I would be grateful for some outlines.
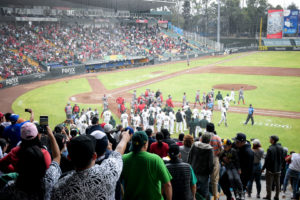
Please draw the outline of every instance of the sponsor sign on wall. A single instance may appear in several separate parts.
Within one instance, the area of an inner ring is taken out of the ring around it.
[[[284,10],[284,26],[283,33],[288,34],[296,34],[297,32],[298,20],[299,10]]]
[[[268,10],[268,16],[267,33],[267,37],[268,39],[272,39],[277,38],[275,39],[280,39],[282,38],[283,20],[283,10]]]

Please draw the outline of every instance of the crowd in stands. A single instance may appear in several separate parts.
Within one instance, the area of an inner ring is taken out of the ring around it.
[[[178,139],[171,138],[170,129],[163,127],[158,131],[156,126],[153,130],[150,120],[146,128],[141,120],[136,128],[126,123],[123,127],[124,117],[120,126],[116,124],[109,110],[105,110],[100,114],[97,109],[80,109],[78,105],[71,106],[69,102],[65,108],[66,118],[65,122],[56,126],[53,131],[48,125],[39,124],[35,119],[33,110],[28,109],[31,118],[27,121],[16,114],[10,113],[0,114],[0,169],[1,173],[0,186],[0,199],[129,199],[176,199],[180,200],[201,199],[218,199],[221,188],[227,199],[243,200],[252,195],[252,187],[255,180],[257,190],[256,197],[261,198],[261,177],[264,170],[266,181],[266,195],[264,199],[272,199],[279,200],[287,194],[287,187],[290,182],[293,190],[292,199],[299,199],[300,161],[300,152],[290,152],[280,144],[278,136],[274,135],[270,136],[270,145],[265,155],[260,141],[256,139],[252,140],[243,133],[237,133],[235,138],[221,138],[223,133],[218,133],[213,123],[207,123],[205,128],[195,134],[179,134]],[[275,195],[272,195],[272,187],[275,187]],[[169,107],[169,113],[174,108]],[[83,129],[82,124],[87,124]],[[159,114],[154,111],[153,115]]]
[[[0,40],[1,44],[0,53],[0,74],[2,78],[8,78],[14,76],[18,76],[37,72],[41,70],[41,66],[47,66],[51,64],[56,64],[56,66],[61,66],[75,63],[79,63],[92,60],[103,60],[105,56],[115,55],[130,56],[163,56],[166,54],[178,55],[186,53],[188,49],[188,45],[184,38],[178,37],[170,37],[163,33],[159,27],[155,26],[151,27],[128,25],[116,25],[112,27],[103,27],[76,25],[67,25],[55,23],[43,23],[30,25],[21,23],[17,24],[0,24]],[[24,56],[34,60],[37,64],[37,66],[28,63]]]

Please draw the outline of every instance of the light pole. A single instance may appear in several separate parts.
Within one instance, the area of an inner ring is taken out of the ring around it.
[[[218,47],[218,50],[220,50],[220,0],[218,0],[218,11],[217,26],[217,39],[218,45],[217,43]]]

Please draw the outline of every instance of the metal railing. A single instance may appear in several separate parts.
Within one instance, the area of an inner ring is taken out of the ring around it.
[[[211,40],[206,37],[203,37],[196,33],[192,33],[187,31],[183,31],[183,35],[188,39],[193,40],[200,43],[200,44],[209,49],[211,49],[215,51],[223,51],[224,45],[224,44],[216,42],[216,41]]]

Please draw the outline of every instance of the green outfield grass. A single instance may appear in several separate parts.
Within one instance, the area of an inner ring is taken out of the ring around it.
[[[267,51],[265,52],[259,52],[246,56],[242,58],[230,61],[220,64],[217,65],[220,66],[240,66],[259,67],[273,67],[294,68],[300,68],[300,52],[296,51],[292,52],[293,51]]]
[[[277,110],[296,111],[300,111],[300,105],[297,100],[300,99],[300,79],[297,77],[289,77],[267,76],[243,75],[219,74],[184,74],[184,75],[156,83],[137,89],[138,94],[149,88],[155,91],[159,88],[163,93],[166,99],[168,94],[172,95],[174,101],[182,101],[183,92],[186,92],[188,100],[192,103],[194,102],[196,90],[200,89],[201,94],[204,92],[210,91],[213,86],[219,84],[247,84],[257,86],[257,89],[245,91],[245,95],[246,105],[239,105],[242,106],[247,106],[251,103],[257,108],[264,108]],[[228,92],[230,95],[230,91],[221,91],[223,99]],[[236,90],[236,100],[238,100],[238,93]]]
[[[215,111],[213,115],[213,121],[212,121],[215,125],[218,135],[222,138],[231,138],[235,137],[236,133],[241,132],[246,134],[249,140],[252,138],[256,138],[260,140],[264,149],[266,150],[270,144],[269,143],[269,136],[273,135],[277,135],[280,139],[280,143],[284,146],[288,147],[289,151],[294,150],[300,152],[299,139],[298,134],[300,130],[300,126],[299,119],[293,119],[264,116],[254,115],[255,124],[253,127],[250,122],[246,125],[243,125],[246,119],[246,114],[228,113],[227,123],[228,121],[228,127],[224,127],[224,122],[219,128],[217,125],[220,119],[220,112]],[[178,138],[178,134],[173,134],[172,137],[174,138]],[[186,130],[186,134],[188,133]]]
[[[28,113],[23,112],[25,108],[33,108],[35,115],[35,120],[39,122],[39,116],[44,115],[49,115],[49,123],[52,128],[56,125],[63,122],[66,118],[64,110],[67,102],[69,102],[69,97],[78,94],[91,91],[91,89],[87,79],[83,78],[78,79],[74,79],[67,82],[63,81],[38,88],[30,91],[22,95],[16,99],[12,106],[13,112],[20,114],[21,118],[28,119],[29,117]],[[80,107],[85,109],[90,108],[95,109],[102,110],[102,104],[78,104]],[[121,121],[113,115],[117,122]]]
[[[187,62],[179,62],[177,63],[168,64],[154,66],[150,66],[146,68],[138,68],[134,70],[124,71],[100,75],[98,77],[99,79],[104,85],[108,90],[114,89],[125,86],[137,83],[142,81],[172,73],[180,71],[187,69]],[[189,69],[200,66],[204,66],[222,61],[241,55],[242,54],[233,54],[233,55],[208,58],[202,58],[195,60],[191,60]],[[156,71],[158,73],[152,73]]]

